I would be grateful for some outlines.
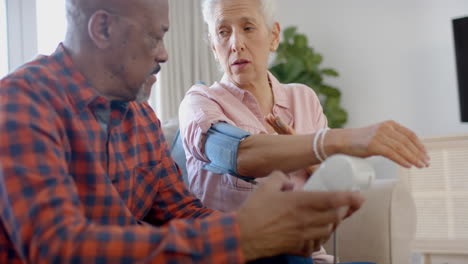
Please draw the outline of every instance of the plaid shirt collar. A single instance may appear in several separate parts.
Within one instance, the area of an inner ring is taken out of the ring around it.
[[[62,43],[60,43],[55,52],[51,56],[52,60],[54,60],[62,70],[64,75],[72,77],[74,81],[73,83],[69,82],[63,83],[63,86],[69,98],[73,103],[74,111],[79,114],[87,109],[90,109],[99,121],[107,126],[118,126],[124,118],[128,110],[128,103],[120,101],[111,101],[102,96],[91,84],[82,73],[78,71]]]

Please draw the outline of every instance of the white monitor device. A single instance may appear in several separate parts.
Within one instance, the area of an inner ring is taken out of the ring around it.
[[[342,154],[338,154],[327,158],[311,176],[304,186],[304,190],[313,191],[360,191],[365,190],[371,187],[371,185],[375,178],[375,171],[372,165],[367,160]]]

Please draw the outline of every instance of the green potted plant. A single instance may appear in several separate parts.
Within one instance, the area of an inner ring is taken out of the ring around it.
[[[305,35],[297,33],[297,27],[289,27],[284,30],[283,34],[284,40],[280,43],[276,53],[276,57],[270,70],[278,79],[281,83],[299,83],[304,84],[312,88],[319,97],[329,124],[330,128],[341,128],[347,122],[347,112],[341,106],[341,92],[336,88],[324,82],[324,77],[338,77],[338,72],[331,68],[320,68],[323,59],[322,55],[318,53],[312,48],[308,46],[308,40]]]

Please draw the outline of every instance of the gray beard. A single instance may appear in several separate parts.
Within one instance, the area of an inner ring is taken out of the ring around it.
[[[145,84],[142,84],[140,87],[135,99],[136,102],[141,103],[145,103],[149,100],[151,93],[152,87],[145,89]]]
[[[145,103],[149,100],[150,94],[145,92],[145,89],[142,89],[145,87],[141,87],[139,91],[136,96],[135,101],[139,103]]]

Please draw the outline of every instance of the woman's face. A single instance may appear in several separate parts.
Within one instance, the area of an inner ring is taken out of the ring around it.
[[[259,2],[251,0],[225,0],[217,2],[213,10],[213,23],[210,29],[210,38],[213,51],[216,57],[231,81],[240,87],[247,85],[266,77],[268,64],[269,53],[276,50],[279,40],[279,26],[276,22],[271,30],[267,27],[264,19],[259,10]]]

